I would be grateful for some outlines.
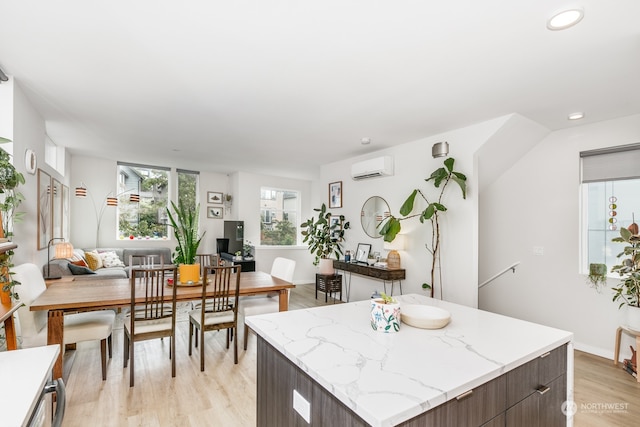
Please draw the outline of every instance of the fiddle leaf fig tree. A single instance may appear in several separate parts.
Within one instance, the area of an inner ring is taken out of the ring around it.
[[[462,192],[462,197],[466,200],[466,176],[462,173],[454,170],[455,159],[447,158],[444,162],[444,166],[433,171],[425,181],[431,183],[435,189],[439,190],[435,199],[429,199],[421,189],[414,189],[402,205],[400,209],[400,216],[396,217],[392,215],[385,221],[380,224],[379,234],[383,236],[385,242],[391,242],[401,230],[401,221],[417,217],[421,223],[427,223],[431,225],[431,242],[424,245],[432,256],[432,260],[429,283],[423,283],[423,288],[430,290],[430,296],[434,296],[436,265],[440,266],[440,246],[441,242],[440,215],[447,211],[447,207],[441,202],[448,184],[452,181],[458,185]],[[428,205],[420,212],[412,214],[418,194]],[[440,283],[442,287],[442,280],[440,271]]]

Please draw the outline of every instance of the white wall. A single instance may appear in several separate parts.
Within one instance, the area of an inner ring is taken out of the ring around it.
[[[27,174],[24,159],[26,149],[31,149],[36,153],[38,161],[37,166],[62,183],[67,184],[67,179],[59,174],[44,162],[44,145],[46,130],[44,120],[33,106],[18,83],[12,79],[1,85],[5,89],[7,84],[14,84],[12,93],[2,90],[1,94],[3,115],[6,110],[7,97],[11,98],[9,102],[12,106],[11,124],[13,128],[13,135],[8,135],[13,141],[14,165],[25,177],[26,183],[18,189],[26,198],[18,210],[25,213],[23,223],[14,224],[14,241],[18,246],[14,258],[14,264],[32,262],[38,265],[46,264],[46,249],[38,251],[37,246],[37,174]]]
[[[328,183],[338,181],[343,181],[343,209],[332,209],[333,214],[344,214],[351,223],[351,230],[346,232],[345,249],[355,250],[358,243],[372,243],[372,251],[378,251],[386,258],[382,238],[374,239],[365,234],[360,223],[360,214],[363,203],[371,196],[380,196],[387,201],[394,215],[399,215],[399,208],[414,188],[421,188],[431,199],[438,196],[431,183],[424,183],[432,171],[442,166],[445,158],[433,159],[431,154],[432,144],[441,141],[448,141],[450,146],[449,157],[456,159],[454,169],[467,175],[467,199],[463,200],[457,184],[451,182],[451,188],[447,188],[443,202],[449,210],[442,216],[441,227],[441,252],[444,299],[473,307],[477,306],[477,202],[477,177],[474,154],[484,142],[502,126],[507,118],[503,117],[461,129],[448,132],[397,146],[364,156],[344,160],[323,167],[316,191],[320,196],[314,207],[328,202]],[[431,258],[424,246],[431,237],[430,224],[420,224],[416,218],[402,222],[402,234],[407,234],[405,251],[400,251],[402,267],[406,269],[406,279],[403,283],[403,293],[426,293],[421,284],[430,280]],[[349,175],[353,162],[388,154],[395,159],[395,176],[353,181]],[[383,291],[382,282],[351,275],[351,301],[369,298],[374,290]],[[422,210],[425,205],[416,205],[415,211]],[[395,287],[394,293],[400,291]]]
[[[611,358],[613,354],[614,335],[622,314],[612,300],[611,286],[617,285],[617,279],[609,279],[607,288],[599,294],[586,283],[586,276],[579,274],[580,214],[579,204],[580,166],[579,151],[640,142],[640,115],[628,117],[552,132],[508,169],[481,194],[479,216],[480,222],[479,271],[480,281],[485,280],[514,261],[522,261],[515,274],[510,272],[480,290],[479,305],[483,309],[570,331],[575,334],[576,348]],[[533,247],[544,248],[544,255],[533,255]],[[626,340],[623,344],[623,355],[628,353],[628,344]]]

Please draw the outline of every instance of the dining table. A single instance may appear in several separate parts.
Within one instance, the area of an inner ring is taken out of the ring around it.
[[[63,353],[64,313],[74,312],[122,308],[130,305],[131,297],[131,288],[130,279],[112,279],[94,279],[88,280],[76,279],[69,281],[53,283],[39,296],[30,305],[30,311],[48,310],[47,343],[60,345],[61,349],[53,368],[53,378],[63,378]],[[279,311],[288,311],[288,291],[296,286],[262,271],[241,272],[239,295],[243,296],[279,293]],[[179,284],[176,293],[176,300],[180,302],[196,300],[202,298],[202,285],[195,285],[191,284],[183,285]],[[165,283],[165,297],[169,302],[172,297],[171,284]],[[141,290],[140,295],[136,294],[136,301],[144,302],[144,295]],[[230,291],[235,291],[235,282],[233,279]]]

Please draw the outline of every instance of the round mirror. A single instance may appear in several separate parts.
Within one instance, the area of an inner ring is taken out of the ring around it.
[[[390,210],[386,201],[382,197],[374,196],[366,200],[362,208],[361,215],[361,223],[364,231],[369,237],[376,238],[382,237],[377,228],[382,221],[390,215]]]

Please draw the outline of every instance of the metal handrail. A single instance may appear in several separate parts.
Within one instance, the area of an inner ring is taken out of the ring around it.
[[[518,261],[501,271],[478,286],[478,288],[481,288],[510,270],[512,270],[515,274],[516,268],[520,263],[520,261]]]

